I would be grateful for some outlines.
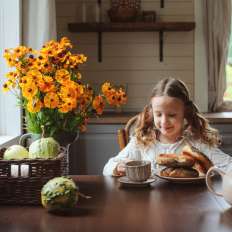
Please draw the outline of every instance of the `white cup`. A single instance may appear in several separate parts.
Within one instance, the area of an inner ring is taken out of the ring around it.
[[[146,181],[151,175],[151,163],[150,161],[140,160],[133,160],[135,161],[130,161],[126,163],[126,175],[131,181],[140,182]]]

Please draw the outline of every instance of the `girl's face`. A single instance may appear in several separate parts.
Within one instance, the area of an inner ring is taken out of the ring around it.
[[[166,96],[160,96],[158,97],[153,97],[151,101],[153,112],[155,127],[160,131],[160,135],[159,140],[162,142],[167,143],[171,143],[176,142],[177,139],[182,135],[184,122],[184,104],[180,99],[172,97]]]

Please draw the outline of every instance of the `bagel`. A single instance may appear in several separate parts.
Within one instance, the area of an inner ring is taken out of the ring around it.
[[[199,176],[199,174],[197,170],[190,168],[176,168],[169,167],[165,168],[160,171],[160,175],[165,177],[182,178],[195,178]]]
[[[162,165],[169,167],[192,167],[194,165],[195,161],[195,159],[193,157],[184,155],[170,154],[161,154],[157,156],[156,160],[157,164]]]
[[[196,162],[195,163],[195,167],[194,167],[197,171],[199,168],[199,172],[205,174],[206,174],[210,167],[214,166],[213,165],[212,161],[204,154],[197,149],[188,145],[186,145],[182,150],[182,155],[187,156],[194,158]]]

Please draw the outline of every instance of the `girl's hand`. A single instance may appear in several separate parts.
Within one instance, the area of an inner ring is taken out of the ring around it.
[[[119,175],[119,176],[123,176],[126,175],[125,170],[125,162],[122,162],[118,164],[116,168],[116,170]]]
[[[117,176],[125,176],[126,175],[125,168],[127,162],[132,160],[129,159],[127,159],[123,161],[118,163],[115,169],[115,173],[113,173]]]

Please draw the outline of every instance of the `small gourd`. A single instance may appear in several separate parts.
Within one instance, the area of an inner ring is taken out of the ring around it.
[[[78,200],[78,188],[75,183],[71,178],[65,177],[55,177],[47,182],[43,187],[41,193],[41,202],[44,208],[48,210],[50,212],[60,211],[69,209],[75,207],[76,204]]]

